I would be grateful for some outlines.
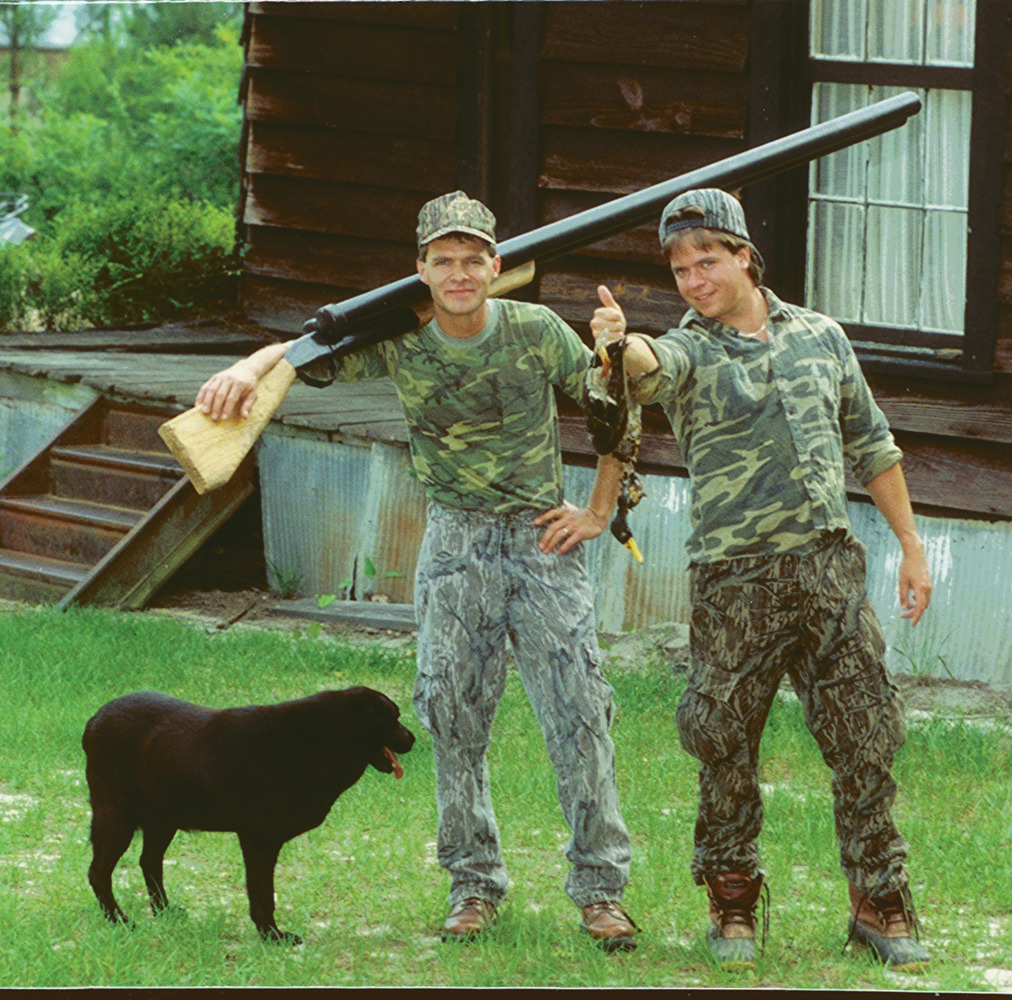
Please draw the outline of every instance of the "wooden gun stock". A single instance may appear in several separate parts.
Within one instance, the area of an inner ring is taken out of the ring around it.
[[[226,420],[215,422],[196,406],[171,419],[159,427],[158,433],[187,475],[197,492],[202,494],[222,486],[229,480],[271,420],[296,378],[296,368],[283,358],[257,382],[257,397],[247,418],[235,415]],[[529,283],[534,278],[535,266],[532,261],[501,274],[489,290],[492,296],[501,296]],[[432,319],[433,309],[430,302],[413,308],[419,328]]]

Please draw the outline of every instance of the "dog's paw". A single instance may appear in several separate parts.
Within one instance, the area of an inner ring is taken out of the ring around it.
[[[103,915],[108,922],[116,926],[122,927],[128,930],[132,930],[136,928],[135,922],[123,911],[117,906],[115,910],[103,910]]]
[[[303,939],[297,934],[290,932],[282,932],[276,928],[261,928],[259,932],[263,940],[270,943],[293,946],[297,946],[303,944]]]

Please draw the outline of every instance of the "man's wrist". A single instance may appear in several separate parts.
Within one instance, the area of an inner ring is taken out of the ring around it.
[[[917,531],[912,529],[907,531],[898,532],[897,536],[905,557],[918,556],[923,556],[925,553],[925,546],[923,540]]]

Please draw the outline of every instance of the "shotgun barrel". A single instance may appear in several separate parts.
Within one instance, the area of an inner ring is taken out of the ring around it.
[[[765,179],[900,126],[921,109],[921,100],[912,92],[906,92],[761,145],[502,242],[498,247],[504,271],[528,262],[543,263],[646,222],[658,214],[667,202],[685,191],[708,187],[739,187]],[[416,274],[322,308],[316,315],[324,322],[291,345],[285,359],[298,371],[328,358],[338,358],[373,343],[402,334],[418,325],[412,306],[429,300],[429,289]]]

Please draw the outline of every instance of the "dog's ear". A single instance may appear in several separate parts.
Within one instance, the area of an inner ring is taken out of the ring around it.
[[[389,698],[380,692],[364,687],[355,690],[352,700],[353,704],[353,716],[355,728],[364,733],[378,728],[385,729],[398,720],[400,715],[400,708]]]

